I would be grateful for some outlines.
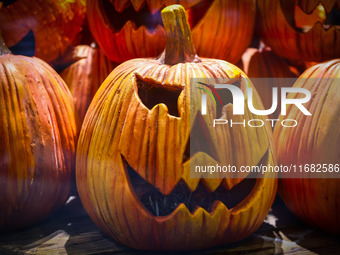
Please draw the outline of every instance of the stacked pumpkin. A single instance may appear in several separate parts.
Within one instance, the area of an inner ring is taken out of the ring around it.
[[[277,124],[274,130],[274,140],[279,164],[288,165],[292,164],[297,166],[326,164],[330,171],[340,163],[338,147],[339,141],[339,133],[337,129],[339,100],[338,79],[340,74],[339,65],[339,60],[329,60],[340,57],[340,37],[338,10],[340,2],[336,0],[332,1],[313,1],[309,0],[295,1],[273,1],[267,0],[257,2],[259,18],[259,33],[266,44],[278,55],[288,58],[294,62],[304,62],[308,68],[295,83],[293,87],[306,89],[310,91],[312,96],[309,102],[304,105],[310,112],[312,116],[303,115],[295,106],[287,108],[287,116],[279,116],[279,121],[286,119],[295,119],[299,124],[294,128],[285,128]],[[298,174],[279,179],[279,193],[289,209],[307,223],[334,234],[339,234],[340,220],[339,179],[327,171],[320,176],[315,173],[303,174]],[[293,93],[288,95],[288,98],[297,98],[299,95]],[[317,65],[309,61],[325,61],[329,61]]]

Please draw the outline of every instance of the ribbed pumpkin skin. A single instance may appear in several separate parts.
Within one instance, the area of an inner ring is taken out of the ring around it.
[[[169,194],[180,180],[184,181],[191,190],[195,190],[200,179],[190,178],[189,161],[182,163],[183,156],[190,133],[190,120],[189,111],[191,98],[189,84],[191,77],[245,77],[245,74],[236,67],[223,61],[203,58],[201,63],[180,63],[172,66],[161,64],[158,60],[146,59],[129,60],[116,68],[104,82],[93,99],[85,118],[81,131],[77,149],[77,164],[76,175],[78,191],[83,204],[93,221],[107,234],[122,243],[133,248],[152,250],[182,250],[199,249],[242,239],[248,236],[260,227],[271,206],[276,192],[276,179],[270,178],[258,179],[257,183],[249,196],[235,207],[229,210],[223,203],[218,201],[211,214],[200,207],[192,215],[184,204],[180,204],[172,213],[166,216],[155,217],[147,210],[137,197],[131,185],[122,156],[139,175],[160,190],[164,194]],[[227,136],[219,136],[230,150],[248,152],[247,156],[239,154],[241,159],[235,158],[229,159],[236,165],[245,161],[250,164],[258,164],[265,151],[269,150],[269,157],[266,163],[274,164],[270,147],[270,137],[267,136],[269,127],[255,131],[250,128],[236,128],[231,131],[221,129]],[[178,100],[179,117],[168,115],[166,104],[158,104],[150,110],[143,105],[136,89],[136,74],[145,81],[171,87],[184,86]],[[204,186],[214,191],[223,179],[204,179]],[[256,107],[262,107],[255,92]],[[207,108],[214,112],[214,105],[211,101]],[[225,112],[230,115],[231,104]],[[248,112],[248,118],[254,117]],[[201,96],[198,91],[196,97]]]
[[[114,68],[115,66],[112,62],[108,60],[104,54],[97,48],[93,48],[86,45],[79,45],[73,50],[71,58],[80,59],[72,64],[60,73],[61,76],[69,88],[72,95],[73,95],[75,108],[77,115],[77,119],[80,127],[93,97],[101,84]]]
[[[254,49],[248,49],[241,58],[246,61],[244,61],[244,70],[249,78],[265,78],[263,79],[253,79],[252,81],[262,100],[265,109],[269,109],[272,105],[272,90],[274,85],[280,89],[282,87],[282,83],[276,82],[275,84],[273,83],[271,79],[265,79],[268,78],[298,78],[298,72],[293,72],[286,60],[278,56],[269,49],[268,48],[264,48],[260,50]],[[276,118],[280,114],[279,107],[269,118]]]
[[[208,11],[195,27],[191,28],[192,36],[196,50],[199,56],[226,60],[232,63],[236,63],[250,43],[253,35],[255,20],[255,1],[251,0],[241,0],[237,1],[229,0],[214,0]],[[108,58],[118,63],[135,58],[146,57],[157,57],[164,49],[166,40],[164,29],[160,24],[154,30],[150,31],[143,25],[136,29],[134,24],[130,21],[126,23],[120,31],[116,31],[109,22],[102,5],[103,0],[87,0],[87,15],[91,31],[94,37]],[[155,11],[167,6],[178,2],[188,10],[190,21],[190,7],[206,0],[182,1],[143,1],[134,1],[136,6],[148,5],[148,8]],[[123,5],[126,1],[114,1]]]
[[[0,229],[2,230],[22,228],[33,224],[45,218],[52,212],[64,204],[68,196],[70,189],[72,172],[74,169],[76,137],[76,129],[74,117],[74,111],[71,94],[59,75],[47,64],[39,59],[7,54],[0,57],[0,180]]]
[[[306,70],[300,77],[309,79],[298,80],[293,87],[300,87],[308,89],[312,95],[311,100],[305,104],[306,108],[310,110],[312,116],[299,115],[299,111],[290,107],[284,119],[288,118],[296,119],[300,125],[294,128],[283,128],[277,124],[274,130],[274,137],[279,164],[327,163],[339,164],[340,147],[339,146],[340,140],[339,129],[340,121],[339,117],[340,111],[340,91],[338,80],[340,77],[340,61],[339,59],[316,65]],[[331,233],[340,234],[340,179],[279,179],[279,194],[283,199],[288,208],[308,224],[312,225]],[[326,78],[338,78],[331,82]],[[317,81],[316,83],[316,78],[324,78]]]
[[[245,66],[245,71],[248,77],[253,78],[293,78],[298,76],[297,73],[292,71],[287,61],[284,59],[278,56],[269,49],[268,48],[264,48],[260,50],[254,49],[250,54],[248,62]]]
[[[37,0],[33,1],[17,0],[7,6],[3,6],[0,11],[0,31],[2,31],[3,38],[9,48],[18,43],[31,29],[34,33],[35,45],[35,56],[49,62],[55,59],[64,53],[69,46],[74,42],[78,33],[81,32],[86,10],[85,5],[85,0],[63,1],[65,0]]]
[[[335,28],[334,26],[326,31],[320,23],[315,24],[307,33],[299,32],[288,23],[282,11],[280,0],[262,0],[257,2],[257,7],[259,15],[258,19],[259,23],[259,30],[261,37],[268,46],[277,54],[283,57],[293,59],[308,61],[316,61],[318,62],[335,58],[340,57],[340,29]],[[336,2],[339,6],[339,0],[324,0],[320,2],[325,6],[333,6]],[[301,5],[309,6],[308,2],[314,3],[316,1],[308,0],[306,1],[301,1]],[[293,10],[291,14],[293,17]]]

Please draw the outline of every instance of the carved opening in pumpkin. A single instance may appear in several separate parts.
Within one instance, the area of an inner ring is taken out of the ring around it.
[[[202,182],[200,181],[196,189],[192,193],[184,181],[181,180],[174,188],[169,195],[164,195],[155,187],[146,181],[131,167],[123,156],[121,156],[125,169],[126,175],[136,197],[153,216],[166,216],[172,213],[180,204],[184,204],[192,214],[200,207],[204,208],[207,212],[212,213],[216,207],[218,201],[222,202],[228,209],[231,209],[241,205],[242,203],[246,203],[248,199],[258,191],[256,187],[263,181],[262,178],[257,178],[257,173],[255,172],[251,173],[242,181],[230,190],[223,187],[223,180],[218,188],[212,192],[208,191]],[[269,152],[268,149],[258,164],[258,165],[263,164],[268,161]]]
[[[129,21],[133,22],[134,26],[138,28],[144,25],[149,31],[153,31],[158,25],[163,25],[161,17],[161,10],[165,7],[164,3],[159,10],[153,14],[151,12],[145,1],[139,11],[135,10],[130,1],[126,4],[129,5],[121,12],[117,10],[113,4],[111,4],[110,0],[100,0],[101,9],[106,18],[108,23],[112,25],[115,31],[120,31],[127,22]],[[197,23],[203,18],[213,2],[213,0],[203,0],[195,5],[188,9],[188,17],[191,28],[194,28]]]
[[[185,151],[183,155],[183,163],[187,161],[194,155],[198,152],[203,152],[207,154],[218,162],[218,159],[216,150],[215,146],[211,143],[212,139],[208,128],[204,121],[203,117],[199,112],[196,117],[190,132],[190,136],[187,142]],[[192,141],[192,143],[189,142]],[[192,148],[192,150],[189,149]]]
[[[151,82],[143,80],[140,76],[136,75],[136,82],[138,91],[138,95],[144,105],[150,110],[155,106],[162,103],[166,105],[168,109],[168,113],[173,116],[179,117],[180,116],[178,108],[178,100],[179,96],[183,89],[184,88],[180,86],[170,85],[164,85]]]
[[[182,203],[188,208],[191,213],[193,213],[200,207],[204,208],[207,212],[211,213],[217,205],[215,201],[221,201],[226,207],[230,209],[235,207],[247,198],[251,193],[256,185],[258,179],[256,179],[256,173],[252,173],[246,178],[230,190],[223,187],[222,182],[218,188],[214,191],[210,192],[205,188],[204,184],[200,181],[196,189],[192,192],[183,181],[180,181],[169,195],[164,195],[155,187],[151,184],[147,182],[141,177],[136,172],[126,161],[122,156],[122,158],[126,166],[127,174],[129,177],[132,188],[133,187],[135,194],[139,200],[152,215],[157,216],[165,216],[170,214]]]
[[[323,27],[326,30],[334,26],[338,29],[340,29],[340,5],[334,1],[334,5],[332,9],[327,11],[323,4],[323,1],[308,1],[308,5],[296,5],[294,1],[290,0],[281,0],[280,2],[282,11],[287,21],[292,28],[301,33],[305,33],[309,31],[313,28],[315,24],[320,23]]]
[[[206,124],[201,113],[199,112],[196,117],[191,128],[190,135],[186,145],[186,149],[183,156],[183,162],[187,161],[197,152],[204,152],[217,161],[218,159],[216,149],[211,143],[212,139],[210,135],[209,129]],[[216,103],[216,111],[214,119],[223,118],[223,107],[229,104],[233,104],[233,97],[231,91],[227,89],[216,89],[219,96],[217,99],[217,95],[214,93],[211,94],[215,97]],[[230,81],[226,83],[241,87],[241,83],[243,79],[234,78]],[[221,103],[219,103],[219,99],[221,99]],[[190,149],[192,145],[192,151]],[[207,86],[212,86],[211,84]],[[192,141],[192,143],[189,142]]]

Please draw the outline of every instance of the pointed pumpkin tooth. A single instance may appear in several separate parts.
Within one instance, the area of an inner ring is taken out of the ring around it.
[[[318,5],[319,4],[319,0],[308,0],[307,2],[307,6],[306,13],[310,14],[311,13],[313,12]]]
[[[219,187],[223,179],[221,178],[204,178],[206,179],[202,179],[202,183],[206,188],[209,192],[213,192],[214,191]]]
[[[132,5],[136,12],[140,11],[144,5],[145,1],[146,0],[130,0]]]
[[[305,0],[297,0],[296,2],[295,0],[295,5],[299,5],[298,6],[303,12],[307,13],[307,5],[308,3],[307,2],[309,1]]]
[[[197,187],[200,180],[200,178],[192,178],[190,175],[190,160],[183,164],[183,174],[182,179],[187,186],[190,190],[191,192],[195,191]]]
[[[146,0],[148,8],[152,15],[159,11],[161,11],[162,7],[165,7],[166,5],[167,4],[162,1],[154,0]]]
[[[196,207],[194,211],[192,213],[192,217],[194,218],[201,219],[203,214],[209,214],[204,208],[200,207]]]
[[[171,218],[176,220],[176,219],[179,221],[175,221],[179,223],[184,222],[182,223],[187,222],[188,219],[191,218],[191,214],[189,210],[186,206],[186,205],[182,203],[178,205],[178,206],[171,214],[167,216],[167,218]]]
[[[301,9],[302,10],[307,14],[308,14],[312,13],[315,8],[316,8],[319,3],[319,0],[298,0],[297,3],[298,5]]]
[[[123,12],[123,10],[127,8],[130,4],[129,0],[110,0],[110,1],[114,6],[116,11],[119,12]]]
[[[222,185],[225,189],[230,190],[236,185],[243,180],[245,179],[241,177],[242,178],[227,178],[223,179],[222,184]]]
[[[182,2],[181,0],[181,5],[186,9],[190,8],[199,3],[203,1],[201,0],[183,0]]]
[[[213,218],[220,217],[221,217],[222,214],[227,214],[227,215],[231,214],[229,209],[225,206],[225,204],[218,200],[217,200],[213,202],[212,207],[211,213]],[[225,218],[228,219],[229,219],[229,217]]]
[[[328,0],[326,1],[321,1],[321,5],[322,4],[324,8],[327,13],[330,13],[334,7],[336,3],[336,1],[334,0]],[[340,1],[338,1],[338,6],[340,3]]]
[[[163,180],[158,177],[157,175],[157,182],[154,184],[157,189],[164,195],[168,195],[173,191],[175,187],[178,183],[179,182],[175,179],[170,179],[165,176],[164,178],[163,176]],[[159,180],[161,181],[158,181]]]

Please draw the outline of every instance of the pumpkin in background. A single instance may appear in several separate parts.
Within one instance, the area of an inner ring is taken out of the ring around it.
[[[313,98],[304,106],[311,112],[312,116],[302,115],[296,107],[289,107],[286,116],[281,116],[280,119],[295,119],[299,124],[294,128],[285,128],[280,125],[276,125],[274,132],[274,138],[276,146],[278,159],[278,164],[288,165],[293,164],[302,165],[306,163],[323,164],[339,164],[340,146],[340,136],[339,132],[340,118],[340,89],[339,85],[340,71],[340,60],[338,59],[316,65],[310,68],[303,73],[294,85],[294,87],[309,89]],[[279,193],[287,206],[290,210],[307,223],[328,232],[335,234],[340,234],[340,179],[331,179],[324,175],[322,179],[308,178],[284,179],[279,179]],[[310,177],[306,173],[303,177]],[[311,176],[316,173],[310,173]]]
[[[109,59],[115,62],[120,63],[130,59],[142,57],[157,57],[163,50],[165,46],[165,32],[161,22],[160,10],[164,7],[169,5],[178,3],[183,5],[188,12],[189,20],[192,30],[192,37],[197,51],[200,56],[214,58],[223,59],[233,63],[237,62],[251,41],[253,33],[255,20],[255,1],[251,0],[242,0],[238,1],[228,0],[210,0],[176,1],[172,0],[164,1],[151,1],[139,0],[135,1],[125,0],[87,0],[87,15],[91,31],[95,39]]]
[[[274,53],[268,48],[257,49],[253,48],[248,48],[248,50],[243,54],[242,58],[245,72],[252,81],[262,100],[265,109],[269,109],[272,105],[272,90],[275,85],[279,91],[281,87],[286,86],[290,86],[291,83],[289,81],[281,80],[277,79],[275,83],[272,78],[297,78],[299,75],[299,71],[294,67],[289,65],[289,63],[284,59],[278,56]],[[274,113],[270,115],[269,119],[276,119],[280,113],[279,107]],[[278,105],[280,105],[280,101],[279,99]],[[280,100],[280,93],[278,97]],[[261,79],[255,79],[257,78],[263,78]]]
[[[33,30],[35,45],[34,55],[48,62],[52,61],[65,52],[67,48],[73,44],[76,39],[78,33],[81,32],[86,10],[85,5],[85,0],[63,1],[65,0],[38,0],[32,1],[19,0],[15,1],[6,1],[10,2],[8,5],[4,4],[0,11],[0,30],[2,31],[3,37],[8,47],[14,46]]]
[[[70,59],[73,63],[61,72],[60,74],[68,86],[72,95],[73,95],[76,113],[76,118],[78,121],[80,127],[93,97],[101,84],[110,73],[114,69],[115,65],[107,59],[105,55],[94,45],[90,46],[84,45],[78,45],[65,57]]]
[[[199,58],[195,52],[184,8],[178,4],[166,8],[161,12],[167,35],[167,42],[165,50],[158,59],[138,59],[127,61],[116,68],[101,85],[88,110],[81,131],[77,149],[76,178],[79,195],[86,210],[94,222],[107,234],[123,244],[137,249],[158,250],[182,250],[199,249],[242,239],[248,236],[260,227],[272,204],[276,193],[276,179],[271,175],[257,179],[241,178],[237,179],[225,178],[190,178],[190,163],[205,158],[213,159],[210,154],[200,151],[190,156],[188,150],[190,143],[190,132],[198,122],[207,124],[215,115],[202,116],[197,108],[201,97],[201,90],[195,90],[193,96],[190,95],[190,79],[200,77],[205,79],[216,78],[237,79],[246,77],[242,71],[233,65],[221,60]],[[271,146],[271,133],[269,125],[256,130],[248,127],[236,127],[230,131],[225,125],[220,129],[226,136],[220,134],[218,138],[219,146],[227,146],[231,152],[243,151],[222,156],[228,157],[230,164],[241,165],[274,164]],[[232,103],[222,109],[221,118],[230,118]],[[248,79],[242,79],[239,85],[243,91],[252,86]],[[253,98],[258,109],[264,108],[256,92]],[[207,107],[216,113],[216,109],[211,99]],[[189,113],[191,105],[195,108],[196,118]],[[255,117],[249,111],[245,114],[250,118]]]
[[[74,167],[76,139],[76,129],[72,97],[66,85],[60,77],[50,66],[40,59],[13,55],[5,47],[2,39],[0,39],[0,142],[0,230],[16,229],[31,225],[45,218],[64,204],[69,194]]]
[[[307,61],[322,61],[340,57],[340,39],[339,16],[340,0],[323,0],[319,1],[307,0],[263,0],[257,2],[259,17],[259,31],[262,38],[267,45],[277,54],[283,57]]]

